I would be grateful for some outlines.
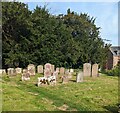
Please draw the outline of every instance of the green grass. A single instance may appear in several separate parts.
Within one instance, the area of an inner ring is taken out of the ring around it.
[[[84,78],[84,82],[80,83],[76,83],[75,80],[75,76],[73,76],[73,80],[66,84],[61,84],[59,80],[56,86],[47,86],[37,87],[36,85],[37,81],[37,77],[43,75],[38,74],[34,77],[33,78],[32,76],[30,81],[20,81],[21,75],[18,75],[14,77],[9,77],[5,75],[2,78],[2,100],[3,98],[2,106],[2,110],[5,111],[60,111],[64,110],[77,111],[106,111],[113,112],[117,111],[118,97],[118,77],[114,77],[110,76],[102,75],[100,77],[94,78],[90,77],[86,77]]]

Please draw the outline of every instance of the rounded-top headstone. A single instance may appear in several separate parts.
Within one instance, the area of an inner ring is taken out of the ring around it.
[[[29,64],[27,68],[30,73],[30,75],[35,75],[35,65],[33,64]]]
[[[84,76],[91,76],[91,64],[90,63],[86,63],[84,64],[83,65],[83,70]]]
[[[51,70],[51,64],[50,63],[46,63],[44,66],[44,69],[48,69]]]
[[[98,75],[98,64],[93,64],[92,67],[92,77],[97,77]]]

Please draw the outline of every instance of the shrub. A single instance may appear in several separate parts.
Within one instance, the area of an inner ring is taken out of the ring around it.
[[[117,66],[111,70],[106,70],[108,71],[104,72],[110,76],[119,76],[120,74],[120,65]]]

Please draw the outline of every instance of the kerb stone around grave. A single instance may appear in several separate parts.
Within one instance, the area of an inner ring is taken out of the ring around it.
[[[84,64],[83,65],[83,72],[84,74],[82,75],[87,76],[91,76],[91,64],[90,63],[86,63]]]

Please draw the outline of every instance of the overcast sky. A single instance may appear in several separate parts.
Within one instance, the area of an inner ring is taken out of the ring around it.
[[[118,3],[116,2],[46,2],[48,3],[42,2],[24,2],[27,3],[30,10],[32,10],[37,6],[35,5],[41,6],[45,6],[43,5],[48,4],[48,6],[47,6],[51,14],[55,15],[62,14],[66,14],[67,9],[70,8],[72,12],[73,11],[74,11],[78,13],[87,13],[92,17],[96,18],[96,25],[99,27],[101,27],[100,31],[101,33],[101,38],[109,40],[111,40],[107,42],[110,43],[114,46],[118,45]]]

